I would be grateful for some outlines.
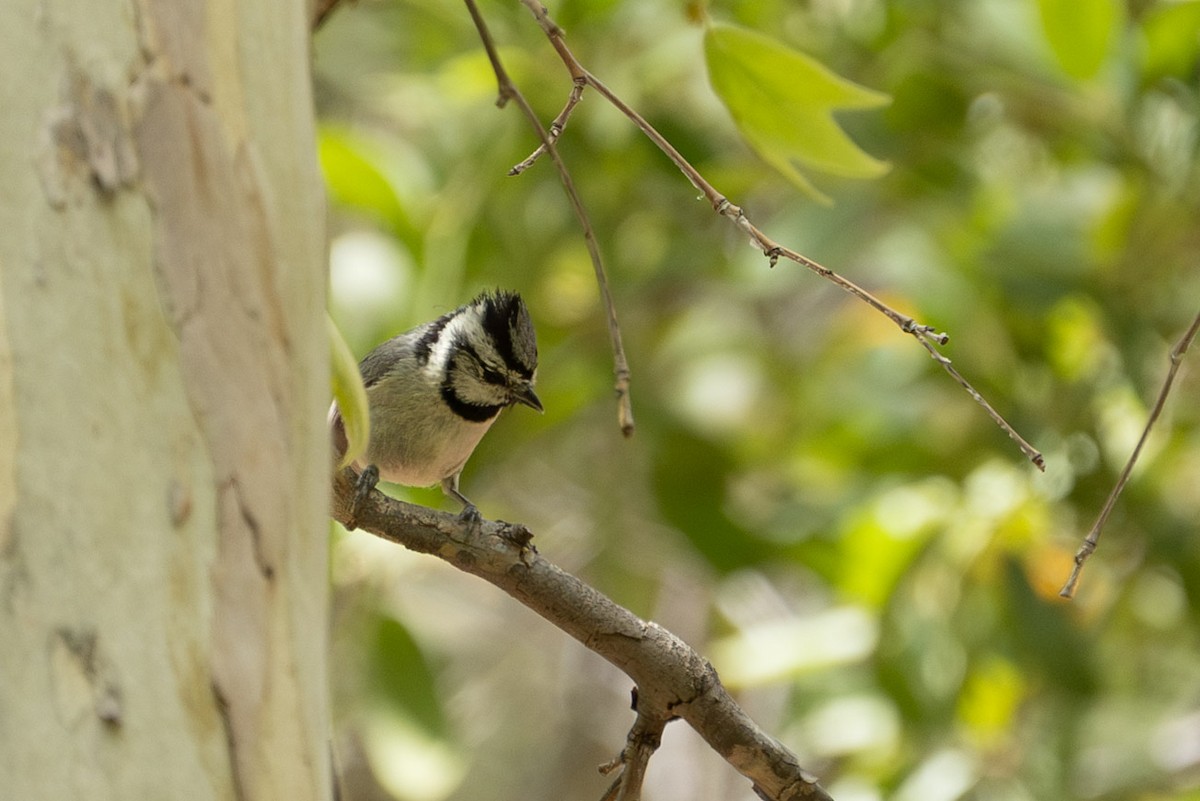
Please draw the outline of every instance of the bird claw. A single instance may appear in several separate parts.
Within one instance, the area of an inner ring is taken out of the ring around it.
[[[379,479],[379,471],[375,465],[368,465],[358,477],[356,482],[354,495],[349,514],[345,523],[346,530],[355,530],[358,526],[358,517],[367,499],[378,483]]]
[[[478,509],[474,504],[467,502],[459,514],[457,519],[473,527],[477,527],[482,520],[482,516]]]

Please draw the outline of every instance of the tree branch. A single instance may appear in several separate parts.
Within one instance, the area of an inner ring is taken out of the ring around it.
[[[1140,437],[1094,524],[1075,555],[1073,567],[1059,594],[1062,598],[1073,598],[1084,563],[1096,549],[1101,532],[1117,500],[1128,480],[1154,425],[1162,411],[1183,358],[1200,328],[1200,311],[1169,354],[1170,366],[1153,407]]]
[[[640,773],[666,720],[681,717],[718,753],[753,783],[757,793],[770,801],[832,801],[826,792],[798,763],[794,755],[755,724],[726,691],[712,666],[679,638],[654,622],[644,621],[587,584],[541,557],[529,544],[532,535],[522,526],[486,520],[474,527],[455,516],[391,499],[374,490],[358,510],[358,527],[414,551],[434,555],[457,568],[490,582],[625,672],[638,687],[638,717],[621,758],[626,767],[639,764],[632,773]],[[349,469],[335,474],[331,515],[340,522],[347,522],[354,495],[354,475]],[[630,801],[639,796],[622,788]]]
[[[661,744],[662,733],[670,719],[659,714],[659,710],[670,704],[645,704],[641,702],[639,691],[635,688],[633,695],[637,717],[627,737],[626,745],[620,754],[610,762],[600,766],[600,772],[607,775],[617,770],[618,776],[600,801],[640,801],[642,785],[649,760]]]
[[[825,278],[887,317],[905,333],[917,339],[939,365],[983,407],[991,419],[1015,442],[1026,457],[1041,470],[1045,470],[1044,456],[1020,435],[952,365],[950,359],[940,353],[935,346],[948,344],[948,335],[897,311],[855,283],[817,262],[776,242],[754,225],[741,207],[734,204],[722,194],[663,136],[644,118],[584,67],[566,45],[564,32],[550,17],[546,8],[537,0],[520,0],[530,11],[563,62],[573,80],[572,95],[554,123],[560,133],[582,92],[582,85],[590,86],[638,127],[671,161],[709,202],[717,214],[731,220],[768,259],[772,267],[782,258],[796,263]],[[517,167],[524,171],[540,153],[540,148]]]
[[[630,437],[634,432],[634,420],[630,395],[631,375],[623,345],[615,308],[595,233],[569,171],[557,151],[554,141],[561,130],[561,123],[547,132],[536,113],[506,72],[488,28],[474,0],[464,0],[488,56],[498,83],[498,106],[503,107],[510,99],[515,101],[541,141],[541,147],[548,153],[556,168],[572,208],[581,227],[604,305],[614,361],[615,389],[618,405],[618,424],[623,436]],[[582,93],[582,86],[578,84],[561,116],[563,123]],[[515,166],[510,174],[520,174]]]

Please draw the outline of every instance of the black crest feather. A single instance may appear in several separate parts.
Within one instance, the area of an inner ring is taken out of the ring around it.
[[[495,341],[497,351],[508,368],[528,379],[532,378],[536,370],[538,359],[535,334],[528,309],[518,293],[498,289],[481,295],[472,302],[481,306],[482,314],[482,325]]]

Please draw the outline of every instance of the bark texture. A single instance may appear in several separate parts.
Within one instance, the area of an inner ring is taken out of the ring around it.
[[[653,621],[642,620],[589,585],[541,557],[530,545],[533,534],[523,527],[497,521],[468,524],[459,517],[392,499],[374,490],[357,511],[357,527],[417,552],[432,554],[463,571],[489,581],[626,673],[636,683],[638,716],[620,760],[638,773],[632,787],[615,786],[605,798],[640,798],[640,776],[668,720],[685,719],[709,746],[752,782],[757,795],[765,801],[830,801],[830,796],[782,744],[757,726],[726,691],[713,667],[682,640]],[[356,491],[351,468],[335,475],[331,513],[339,522],[348,523]]]
[[[324,311],[324,205],[316,162],[309,74],[308,10],[303,3],[170,0],[13,0],[0,41],[0,270],[0,786],[15,799],[320,799],[329,795],[328,718],[325,684],[327,463],[323,422],[328,393]]]

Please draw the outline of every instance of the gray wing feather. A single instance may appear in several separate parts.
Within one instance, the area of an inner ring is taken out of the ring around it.
[[[368,353],[358,364],[365,388],[369,388],[381,380],[407,355],[412,352],[413,344],[419,337],[423,326],[387,340]]]

